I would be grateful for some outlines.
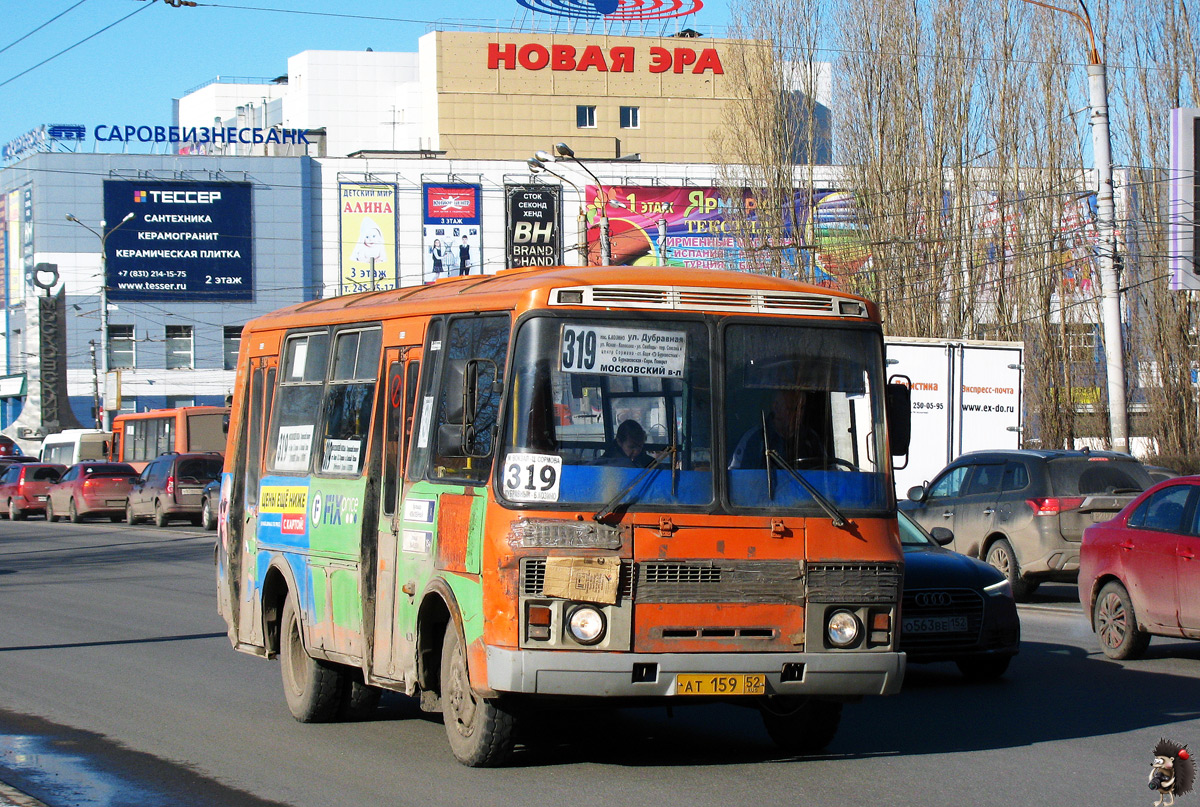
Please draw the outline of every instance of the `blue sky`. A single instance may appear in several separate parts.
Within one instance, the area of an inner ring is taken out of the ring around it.
[[[224,0],[217,2],[198,1],[197,7],[171,7],[162,0],[11,0],[4,2],[0,28],[0,144],[43,124],[83,124],[89,128],[84,150],[92,150],[92,131],[97,124],[168,125],[171,121],[171,100],[218,76],[269,78],[285,74],[287,57],[308,49],[416,51],[418,37],[431,30],[465,27],[474,30],[527,28],[536,23],[539,30],[549,31],[554,19],[544,14],[533,14],[513,0],[437,0],[425,3],[392,0]],[[728,25],[726,0],[710,0],[681,24],[713,36]],[[645,33],[660,33],[659,23]]]

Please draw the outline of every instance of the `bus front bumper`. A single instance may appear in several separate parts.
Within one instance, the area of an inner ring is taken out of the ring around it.
[[[497,692],[574,696],[615,697],[669,697],[677,695],[677,676],[688,674],[765,674],[767,694],[850,696],[895,694],[900,691],[906,662],[903,652],[856,652],[721,654],[668,654],[519,650],[491,647],[487,651],[489,688]]]

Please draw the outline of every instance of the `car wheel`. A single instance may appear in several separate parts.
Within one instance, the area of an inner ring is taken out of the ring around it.
[[[314,659],[307,654],[302,641],[300,616],[293,593],[289,593],[285,601],[280,629],[280,656],[284,691],[291,713],[300,722],[330,722],[339,717],[348,683],[346,676],[331,664]]]
[[[989,549],[986,556],[986,562],[1001,572],[1008,580],[1012,589],[1013,597],[1016,602],[1025,602],[1036,588],[1038,584],[1032,584],[1022,579],[1020,568],[1011,544],[1005,539],[999,539]]]
[[[1140,658],[1149,645],[1150,635],[1138,628],[1136,615],[1129,594],[1119,582],[1110,581],[1100,591],[1095,602],[1092,618],[1093,628],[1099,639],[1102,651],[1110,658],[1119,660]]]
[[[79,513],[76,506],[75,500],[72,498],[69,503],[69,518],[72,523],[80,523],[84,520]]]
[[[471,688],[464,649],[455,626],[452,622],[447,627],[443,642],[440,672],[440,695],[445,729],[453,753],[460,762],[471,767],[495,767],[503,764],[511,754],[515,740],[516,721],[513,714],[502,706],[500,701],[479,696]]]
[[[1008,668],[1011,661],[1011,656],[983,656],[959,659],[955,661],[961,672],[967,679],[979,681],[996,679],[1003,675]]]
[[[766,698],[758,705],[765,729],[772,740],[786,753],[800,755],[821,752],[832,740],[839,726],[842,705],[838,702],[799,697]]]
[[[53,523],[58,521],[58,517],[54,513],[52,499],[48,499],[46,506],[46,517],[47,521]]]
[[[127,499],[125,510],[125,516],[127,524],[131,525],[136,524],[131,502]]]
[[[26,514],[18,507],[13,499],[8,499],[8,510],[9,518],[14,521],[26,519]]]
[[[201,524],[205,530],[212,531],[216,529],[217,525],[216,516],[210,501],[207,497],[202,503]]]
[[[154,522],[157,527],[166,527],[168,524],[168,518],[161,505],[161,501],[157,500],[156,499],[154,509]]]

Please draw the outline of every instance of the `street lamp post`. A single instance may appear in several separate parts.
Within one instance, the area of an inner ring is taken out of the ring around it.
[[[538,151],[535,156],[527,160],[530,172],[534,174],[545,172],[557,178],[571,186],[576,192],[577,196],[582,199],[584,194],[575,183],[551,169],[545,164],[553,159],[549,154],[543,151]],[[578,235],[576,249],[582,262],[586,265],[586,234],[585,215],[581,206],[577,221]]]
[[[111,234],[135,217],[135,213],[129,212],[118,224],[106,231],[104,220],[100,224],[100,232],[85,224],[72,214],[67,214],[66,219],[79,225],[93,234],[100,240],[100,304],[99,308],[100,320],[100,374],[104,377],[106,384],[109,366],[107,331],[108,324],[107,276],[106,269],[106,241]],[[97,401],[97,426],[106,430],[110,427],[109,413],[103,406],[103,401]]]
[[[1070,15],[1083,25],[1089,37],[1088,76],[1094,163],[1098,181],[1097,200],[1097,226],[1100,242],[1098,259],[1101,287],[1101,315],[1104,338],[1109,415],[1110,444],[1113,450],[1129,453],[1128,417],[1126,393],[1126,378],[1118,280],[1116,270],[1116,245],[1115,212],[1105,65],[1100,58],[1089,14],[1082,0],[1078,0],[1083,13],[1033,0],[1024,0],[1032,4]]]
[[[576,157],[574,152],[565,142],[555,144],[555,153],[560,157],[572,159],[578,165],[596,182],[599,199],[599,215],[597,220],[600,230],[601,265],[606,266],[611,265],[611,236],[607,211],[609,201],[607,191],[597,176],[592,172],[590,168]]]

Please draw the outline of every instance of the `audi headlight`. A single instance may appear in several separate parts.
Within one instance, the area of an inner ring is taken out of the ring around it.
[[[858,639],[861,631],[861,627],[858,618],[851,612],[847,610],[837,610],[830,615],[827,624],[827,635],[830,642],[835,647],[844,648],[853,645]]]
[[[1012,598],[1012,588],[1009,580],[1006,578],[985,587],[984,592],[991,596]]]
[[[604,637],[606,630],[606,621],[603,613],[596,608],[589,606],[579,606],[572,611],[567,621],[567,628],[570,635],[577,643],[585,645],[592,645],[601,641]]]

